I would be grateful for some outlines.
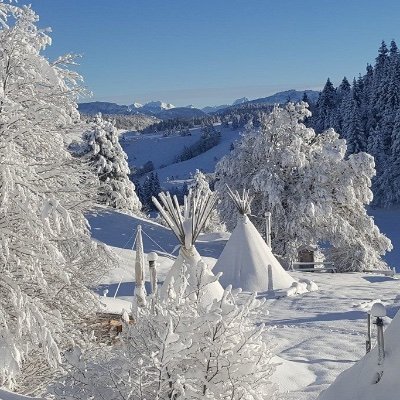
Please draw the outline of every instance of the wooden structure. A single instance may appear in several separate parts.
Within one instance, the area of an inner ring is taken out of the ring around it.
[[[315,261],[311,263],[309,262],[292,262],[290,265],[290,270],[294,271],[298,270],[304,272],[330,272],[335,273],[337,270],[333,262],[315,262]]]
[[[124,323],[120,314],[103,312],[97,312],[95,321],[90,324],[90,329],[92,329],[97,340],[102,343],[111,344],[115,343],[119,334],[122,332]],[[135,322],[131,316],[129,316],[129,325]]]
[[[305,246],[301,246],[298,250],[298,263],[299,269],[310,269],[314,268],[315,258],[315,252],[317,249],[317,247],[312,245],[303,245]]]

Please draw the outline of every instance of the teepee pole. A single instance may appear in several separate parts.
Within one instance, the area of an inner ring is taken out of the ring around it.
[[[157,286],[157,262],[158,257],[157,253],[153,252],[152,252],[147,255],[147,258],[149,266],[150,283],[151,289],[151,294],[156,295],[158,287]]]
[[[137,302],[138,306],[144,306],[146,303],[145,277],[144,272],[144,267],[145,263],[144,259],[143,242],[141,229],[141,225],[138,225],[136,236],[136,244],[135,251],[136,249],[135,272],[135,295]]]

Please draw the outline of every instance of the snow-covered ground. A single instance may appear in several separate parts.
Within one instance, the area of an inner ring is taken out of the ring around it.
[[[37,398],[29,397],[15,393],[0,388],[0,400],[40,400],[40,398]]]
[[[265,322],[270,329],[266,340],[270,340],[276,345],[274,361],[282,364],[275,373],[274,379],[279,385],[284,399],[305,400],[312,400],[336,378],[339,373],[348,368],[363,356],[365,350],[366,312],[374,300],[379,299],[388,307],[387,323],[394,316],[400,306],[400,281],[389,277],[359,273],[336,274],[328,273],[308,273],[294,272],[293,277],[297,279],[312,278],[318,285],[320,290],[299,296],[276,299],[267,299],[268,315],[259,315],[255,323]],[[115,212],[102,210],[99,214],[89,216],[93,236],[111,246],[120,258],[120,267],[103,278],[101,291],[108,287],[108,296],[113,296],[120,282],[117,299],[131,301],[134,289],[134,251],[131,250],[137,225],[142,224],[143,232],[144,252],[157,251],[176,254],[177,241],[169,230],[154,223]],[[196,247],[210,265],[214,265],[226,242],[228,234],[202,235]],[[391,238],[397,243],[395,223],[399,226],[400,213],[378,212],[375,217],[383,232],[395,235]],[[169,256],[160,256],[159,281],[163,280],[174,260]],[[398,249],[394,249],[391,260],[398,260]]]

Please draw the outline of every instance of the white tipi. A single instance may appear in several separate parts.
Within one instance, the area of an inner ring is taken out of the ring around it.
[[[238,222],[216,264],[212,271],[215,273],[223,272],[223,276],[219,279],[223,287],[230,285],[235,288],[240,288],[245,291],[256,292],[260,292],[284,289],[288,289],[295,284],[295,280],[283,268],[248,217],[250,213],[250,206],[252,199],[249,195],[248,191],[244,190],[242,196],[236,191],[234,194],[228,186],[228,192],[235,204],[239,212]]]
[[[189,189],[189,194],[184,197],[183,211],[180,207],[176,196],[171,197],[169,193],[160,193],[159,196],[161,203],[154,197],[152,198],[153,202],[168,225],[178,239],[181,245],[178,256],[170,270],[160,290],[160,297],[165,298],[169,296],[174,296],[175,289],[182,286],[177,282],[183,275],[183,268],[186,268],[188,275],[187,292],[196,293],[201,290],[205,294],[201,297],[211,303],[216,299],[221,299],[224,291],[221,285],[218,281],[218,277],[213,274],[208,266],[201,258],[194,245],[216,202],[216,195],[211,193],[204,193],[200,191],[193,192]]]

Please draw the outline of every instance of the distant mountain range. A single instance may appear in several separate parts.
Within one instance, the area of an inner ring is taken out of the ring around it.
[[[267,97],[250,100],[245,97],[236,100],[230,105],[209,106],[202,109],[195,108],[191,105],[184,107],[175,107],[174,105],[160,101],[152,101],[143,105],[139,103],[134,103],[131,105],[119,105],[115,103],[107,102],[90,102],[78,104],[78,110],[82,113],[92,115],[99,113],[105,114],[128,115],[142,114],[156,117],[163,120],[178,118],[197,118],[226,109],[253,103],[278,104],[282,104],[289,101],[296,102],[301,101],[305,93],[310,101],[316,102],[319,95],[319,91],[309,90],[302,91],[292,90],[287,90]]]
[[[96,114],[100,112],[106,114],[124,114],[128,115],[141,113],[139,114],[153,115],[155,116],[160,113],[174,109],[175,109],[175,106],[169,103],[165,103],[160,101],[153,101],[143,105],[139,103],[134,103],[131,105],[119,105],[115,103],[107,102],[96,102],[80,103],[78,106],[79,111],[86,114]]]

